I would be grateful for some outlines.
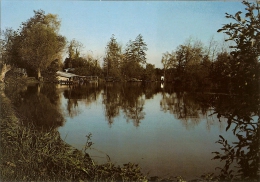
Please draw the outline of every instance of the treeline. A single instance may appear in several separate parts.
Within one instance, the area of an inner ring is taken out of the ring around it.
[[[56,71],[67,69],[75,74],[99,76],[101,78],[112,81],[162,81],[160,76],[164,76],[163,81],[172,83],[180,87],[190,89],[202,89],[206,88],[213,89],[229,90],[246,89],[256,89],[259,81],[259,41],[260,37],[259,12],[259,7],[258,3],[251,3],[243,1],[246,11],[243,18],[240,10],[234,15],[226,13],[226,18],[231,19],[232,23],[224,25],[218,32],[224,32],[228,37],[226,41],[231,42],[229,48],[225,48],[224,44],[219,47],[213,38],[206,47],[198,40],[189,40],[172,51],[163,53],[161,61],[163,68],[155,68],[155,65],[148,63],[146,56],[147,46],[141,33],[133,40],[131,40],[124,46],[118,43],[114,35],[112,35],[106,46],[106,50],[103,57],[102,66],[100,63],[100,57],[95,57],[91,54],[84,56],[81,55],[83,44],[75,40],[67,41],[64,36],[59,35],[60,22],[57,15],[47,14],[42,10],[34,11],[34,16],[25,22],[23,22],[18,30],[13,30],[11,27],[1,32],[1,62],[13,65],[17,67],[26,68],[29,74],[39,77],[54,77]],[[67,58],[63,61],[64,50],[67,54]]]
[[[143,39],[141,34],[136,37],[137,38],[133,41],[130,40],[126,46],[124,51],[122,47],[118,42],[113,34],[111,38],[107,44],[105,54],[103,58],[103,63],[104,64],[100,65],[99,58],[94,58],[92,54],[88,54],[87,56],[81,56],[80,54],[83,44],[78,41],[74,40],[70,41],[67,50],[68,56],[64,62],[63,68],[80,75],[95,75],[110,81],[127,81],[133,79],[142,80],[144,74],[145,66],[147,67],[152,66],[153,69],[155,69],[154,65],[146,63],[146,54],[147,46]]]
[[[259,6],[260,5],[243,1],[243,3],[246,7],[246,12],[243,18],[240,10],[234,15],[226,13],[226,18],[231,19],[232,23],[224,25],[218,32],[223,32],[229,37],[224,41],[229,41],[231,45],[227,48],[222,45],[218,51],[216,42],[212,39],[206,49],[203,45],[200,41],[193,41],[189,40],[184,44],[179,46],[171,53],[168,52],[164,53],[161,61],[163,65],[164,74],[166,81],[174,82],[184,87],[191,88],[207,88],[222,89],[229,91],[242,90],[246,91],[259,89],[259,66],[260,43],[259,44],[260,36],[260,15]]]

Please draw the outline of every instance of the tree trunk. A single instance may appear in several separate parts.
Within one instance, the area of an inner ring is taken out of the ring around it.
[[[163,82],[165,82],[166,69],[164,69],[164,75]]]

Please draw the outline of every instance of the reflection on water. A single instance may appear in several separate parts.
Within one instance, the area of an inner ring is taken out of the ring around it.
[[[134,83],[109,83],[103,84],[64,86],[49,84],[31,86],[21,89],[5,90],[8,95],[12,98],[17,111],[23,116],[25,123],[29,123],[41,129],[53,129],[59,127],[59,132],[64,140],[81,150],[86,142],[86,134],[92,133],[95,150],[88,151],[95,160],[103,163],[106,159],[106,154],[110,156],[111,160],[119,164],[130,162],[139,163],[145,173],[152,175],[181,175],[189,179],[196,178],[204,173],[213,172],[219,175],[219,179],[226,180],[238,177],[244,179],[259,179],[259,94],[232,94],[192,93],[176,90],[169,85]]]
[[[85,103],[85,105],[88,105],[95,101],[96,101],[97,97],[100,93],[101,92],[101,88],[95,86],[95,83],[93,87],[93,85],[76,85],[67,87],[67,86],[58,86],[60,89],[60,87],[62,88],[63,87],[63,95],[67,100],[67,107],[68,115],[73,118],[75,116],[79,114],[78,102],[80,101]]]
[[[224,162],[224,165],[219,167],[221,172],[220,177],[221,180],[240,179],[250,181],[260,180],[259,162],[260,134],[259,128],[260,120],[259,116],[260,112],[259,97],[259,93],[255,93],[224,96],[223,100],[223,96],[219,96],[214,100],[215,112],[218,117],[220,122],[226,121],[227,125],[226,130],[232,132],[235,137],[236,135],[236,141],[230,140],[220,135],[219,140],[216,142],[221,145],[221,149],[213,153],[215,154],[214,160],[215,158]],[[236,166],[236,169],[232,168],[232,166]]]
[[[44,85],[30,85],[22,89],[18,88],[10,88],[6,90],[6,94],[11,98],[17,112],[22,119],[23,123],[24,124],[28,125],[37,129],[46,130],[55,129],[63,125],[65,120],[58,107],[59,100],[59,96],[56,90],[55,85],[46,84]]]

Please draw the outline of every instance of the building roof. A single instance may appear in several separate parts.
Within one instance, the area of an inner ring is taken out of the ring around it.
[[[77,75],[72,73],[70,73],[60,71],[58,71],[55,73],[59,76],[65,77],[68,78],[74,77],[79,75]]]

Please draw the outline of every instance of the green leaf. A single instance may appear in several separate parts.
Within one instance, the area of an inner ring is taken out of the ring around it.
[[[226,131],[230,128],[231,124],[231,119],[229,118],[227,122],[228,122],[228,126],[226,127]]]
[[[246,12],[245,17],[250,17],[251,15],[251,13],[247,13]]]
[[[220,157],[221,156],[216,156],[212,159],[214,160],[215,159],[219,159]]]
[[[239,14],[243,13],[240,11],[236,13],[235,16],[239,22],[240,20],[241,22],[241,18]]]

